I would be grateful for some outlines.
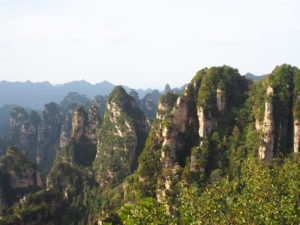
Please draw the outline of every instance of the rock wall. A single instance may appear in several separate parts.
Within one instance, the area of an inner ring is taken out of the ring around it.
[[[137,159],[144,146],[148,130],[148,124],[145,117],[132,96],[128,95],[122,87],[117,86],[109,96],[106,113],[105,113],[102,124],[100,128],[97,149],[97,155],[94,163],[94,167],[97,179],[102,187],[104,187],[110,184],[116,184],[120,182],[136,168],[137,164]]]
[[[294,113],[294,125],[293,123],[294,129],[294,136],[293,140],[294,142],[293,151],[295,152],[299,152],[300,142],[300,123],[298,114]],[[300,100],[300,95],[297,95],[294,99],[295,104],[299,102]]]
[[[274,93],[273,87],[269,86],[268,87],[266,92],[267,96],[267,100],[265,101],[265,105],[264,118],[262,122],[261,123],[257,121],[256,124],[256,130],[257,128],[260,133],[261,131],[262,139],[262,143],[259,148],[259,157],[265,161],[269,161],[273,158],[274,150],[274,128],[273,107],[273,102],[272,97]]]

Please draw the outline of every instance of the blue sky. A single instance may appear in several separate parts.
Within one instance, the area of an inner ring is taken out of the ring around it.
[[[150,1],[134,0],[0,0],[0,80],[41,81],[47,80],[53,83],[62,83],[67,81],[84,79],[92,83],[108,80],[116,84],[124,84],[135,88],[142,87],[163,88],[165,83],[169,83],[173,86],[180,86],[190,81],[197,70],[206,67],[226,64],[238,68],[241,73],[251,72],[257,74],[265,74],[271,72],[276,65],[287,63],[300,67],[300,0],[212,0],[208,1],[200,0],[154,0]]]

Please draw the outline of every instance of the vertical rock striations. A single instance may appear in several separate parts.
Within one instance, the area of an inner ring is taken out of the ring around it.
[[[45,109],[44,110],[41,124],[39,128],[38,140],[37,155],[36,161],[39,166],[44,168],[46,171],[50,169],[53,163],[56,154],[59,149],[60,134],[62,121],[62,113],[60,108],[58,104],[54,103],[50,103],[45,105]]]
[[[259,157],[264,160],[266,161],[270,161],[273,157],[274,151],[274,128],[273,107],[273,100],[272,100],[274,92],[273,88],[270,86],[268,86],[266,94],[267,95],[267,99],[265,102],[265,107],[264,118],[262,122],[262,125],[257,127],[262,134],[262,144],[259,148]]]
[[[109,185],[115,185],[119,183],[135,169],[137,165],[137,159],[143,148],[148,130],[148,126],[145,117],[138,107],[137,103],[132,96],[128,95],[124,89],[120,86],[114,88],[108,99],[107,107],[99,133],[99,137],[97,149],[97,155],[94,163],[94,167],[97,179],[102,187]]]
[[[289,65],[283,65],[275,68],[273,72],[257,86],[256,91],[258,93],[254,102],[256,110],[256,123],[255,125],[260,137],[261,143],[259,150],[259,157],[268,163],[273,157],[281,157],[290,153],[291,152],[298,152],[299,148],[299,121],[300,103],[298,93],[299,95],[300,83],[300,70]]]
[[[159,201],[167,206],[167,210],[171,213],[176,213],[173,208],[176,204],[177,183],[181,180],[189,180],[186,176],[190,177],[194,176],[194,180],[208,176],[214,169],[218,169],[224,160],[222,155],[225,150],[218,150],[210,148],[213,144],[211,137],[217,132],[218,136],[224,136],[232,130],[232,126],[223,129],[223,123],[232,124],[231,112],[234,108],[239,107],[244,103],[249,83],[246,79],[240,76],[236,70],[226,66],[221,67],[215,67],[199,71],[190,84],[187,85],[184,92],[178,99],[170,93],[167,93],[161,97],[157,113],[157,121],[154,125],[146,144],[144,151],[139,161],[139,167],[136,173],[138,182],[139,192],[142,196],[153,196],[154,192]],[[154,159],[160,159],[160,165],[155,166]],[[221,163],[213,163],[209,161],[220,161]],[[187,171],[182,174],[182,170]],[[154,181],[158,185],[153,185]],[[166,103],[170,100],[171,104]]]

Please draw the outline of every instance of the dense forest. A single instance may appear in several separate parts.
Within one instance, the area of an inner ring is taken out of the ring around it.
[[[260,80],[254,80],[240,74],[237,69],[228,66],[205,68],[197,72],[183,91],[172,89],[168,85],[163,93],[153,92],[140,99],[135,91],[128,91],[117,85],[107,97],[98,97],[98,101],[91,101],[73,94],[60,104],[48,103],[42,113],[29,112],[22,108],[16,108],[11,111],[10,120],[12,128],[8,134],[0,139],[0,218],[0,225],[72,225],[121,224],[125,225],[150,224],[157,225],[222,224],[300,224],[300,160],[299,156],[300,140],[300,70],[290,65],[284,64],[275,68],[271,73]]]

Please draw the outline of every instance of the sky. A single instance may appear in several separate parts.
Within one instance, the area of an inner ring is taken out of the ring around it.
[[[107,80],[115,84],[123,84],[135,88],[163,88],[167,82],[173,87],[181,86],[190,81],[197,71],[205,67],[227,65],[237,68],[242,75],[249,72],[259,75],[270,73],[276,65],[286,63],[300,67],[300,0],[153,0],[149,1],[141,0],[7,0],[0,0],[0,80],[17,81],[25,81],[30,80],[34,82],[49,81],[54,84],[63,83],[75,80],[84,80],[95,83]]]

